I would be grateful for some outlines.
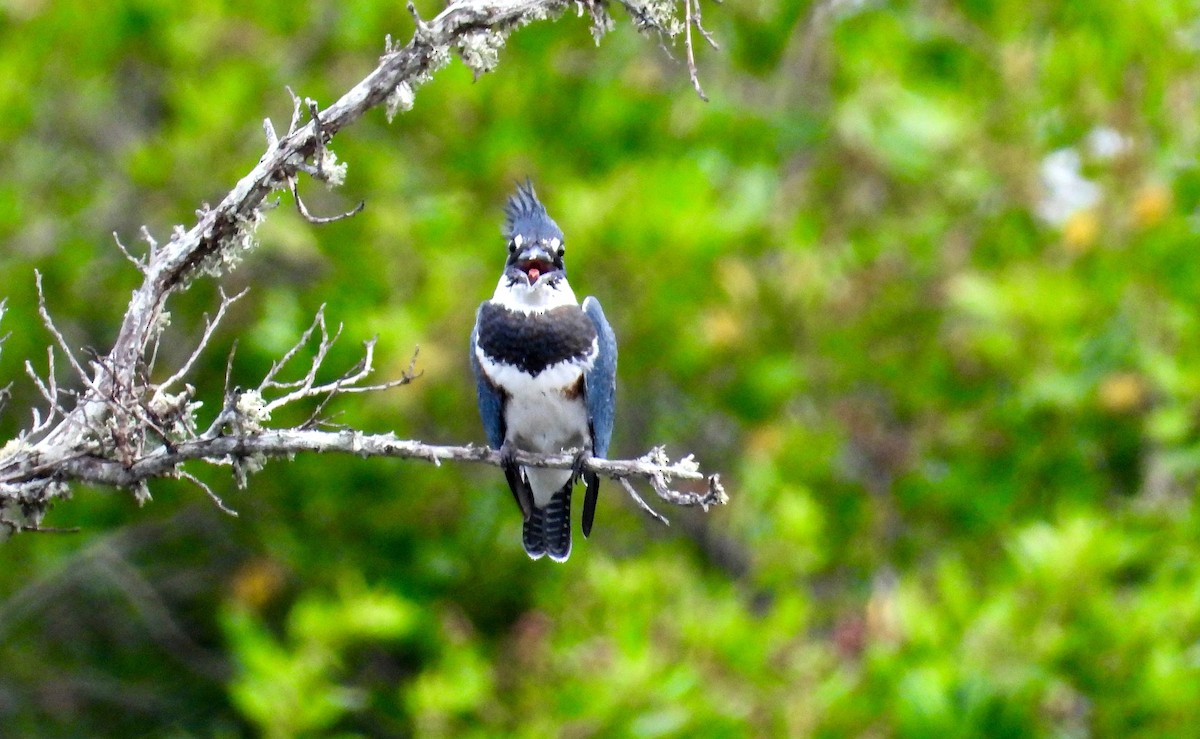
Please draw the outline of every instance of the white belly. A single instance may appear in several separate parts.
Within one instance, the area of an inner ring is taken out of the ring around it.
[[[588,427],[587,412],[582,397],[568,399],[560,390],[538,391],[527,387],[510,396],[506,408],[506,439],[522,450],[541,453],[555,453],[584,446]],[[572,471],[540,468],[523,468],[531,486],[536,506],[545,506],[551,498],[570,478]]]
[[[506,439],[521,450],[540,453],[556,453],[569,449],[582,449],[587,440],[588,426],[587,410],[582,395],[568,399],[562,389],[575,387],[585,371],[591,367],[592,357],[583,362],[566,361],[555,364],[533,377],[511,366],[492,361],[481,349],[477,349],[477,355],[483,372],[508,395],[505,411]],[[523,468],[538,507],[543,507],[571,476],[571,470]]]

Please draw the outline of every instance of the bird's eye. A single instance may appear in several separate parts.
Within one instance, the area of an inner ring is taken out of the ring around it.
[[[509,242],[508,247],[508,251],[511,255],[512,254],[516,252],[517,248],[516,244],[513,242]]]
[[[564,246],[560,246],[557,251],[557,253],[560,258],[564,256],[565,254],[565,244]]]

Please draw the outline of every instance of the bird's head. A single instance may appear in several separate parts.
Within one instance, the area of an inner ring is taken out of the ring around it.
[[[507,242],[508,256],[505,268],[505,276],[510,286],[544,287],[557,288],[559,281],[565,281],[565,268],[563,258],[565,251],[564,237],[560,228],[549,216],[544,206],[538,199],[530,181],[526,180],[509,199],[505,208],[506,217],[502,232]]]

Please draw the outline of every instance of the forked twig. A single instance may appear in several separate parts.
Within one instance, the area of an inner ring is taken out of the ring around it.
[[[620,483],[631,498],[646,512],[666,526],[670,525],[669,520],[663,515],[654,510],[637,492],[627,478],[618,478]]]
[[[192,474],[182,470],[178,470],[177,474],[180,478],[191,482],[202,489],[219,510],[235,518],[239,516],[236,510],[231,508],[212,490],[210,486]]]
[[[248,287],[232,297],[225,296],[224,289],[220,289],[221,303],[214,317],[210,319],[205,315],[206,326],[202,336],[196,347],[188,358],[178,371],[159,385],[159,390],[165,390],[183,379],[190,371],[200,355],[207,346],[215,330],[220,323],[229,307],[248,293]]]
[[[288,177],[288,184],[299,214],[308,224],[321,225],[332,223],[355,216],[365,208],[365,201],[359,201],[357,205],[348,211],[331,216],[316,216],[311,213],[300,196],[298,190],[297,182],[295,177]]]
[[[44,325],[54,338],[60,349],[67,358],[73,369],[81,381],[90,389],[95,390],[91,378],[75,358],[65,338],[56,326],[47,309],[40,270],[35,270],[36,287],[38,298],[38,311]]]
[[[685,47],[688,71],[691,82],[698,96],[705,102],[709,100],[700,83],[698,70],[695,58],[692,30],[694,26],[697,31],[714,50],[719,48],[713,36],[703,27],[700,4],[700,0],[682,0],[684,6],[685,24]]]

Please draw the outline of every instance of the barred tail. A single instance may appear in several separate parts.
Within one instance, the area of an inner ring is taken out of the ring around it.
[[[530,558],[535,560],[539,559],[546,554],[543,532],[545,513],[545,509],[534,507],[531,511],[529,517],[524,520],[523,527],[523,546]]]
[[[534,560],[548,554],[554,561],[563,562],[569,558],[571,547],[571,526],[570,507],[573,482],[569,480],[563,488],[554,494],[545,508],[533,508],[530,516],[523,524],[523,543],[526,553]]]

